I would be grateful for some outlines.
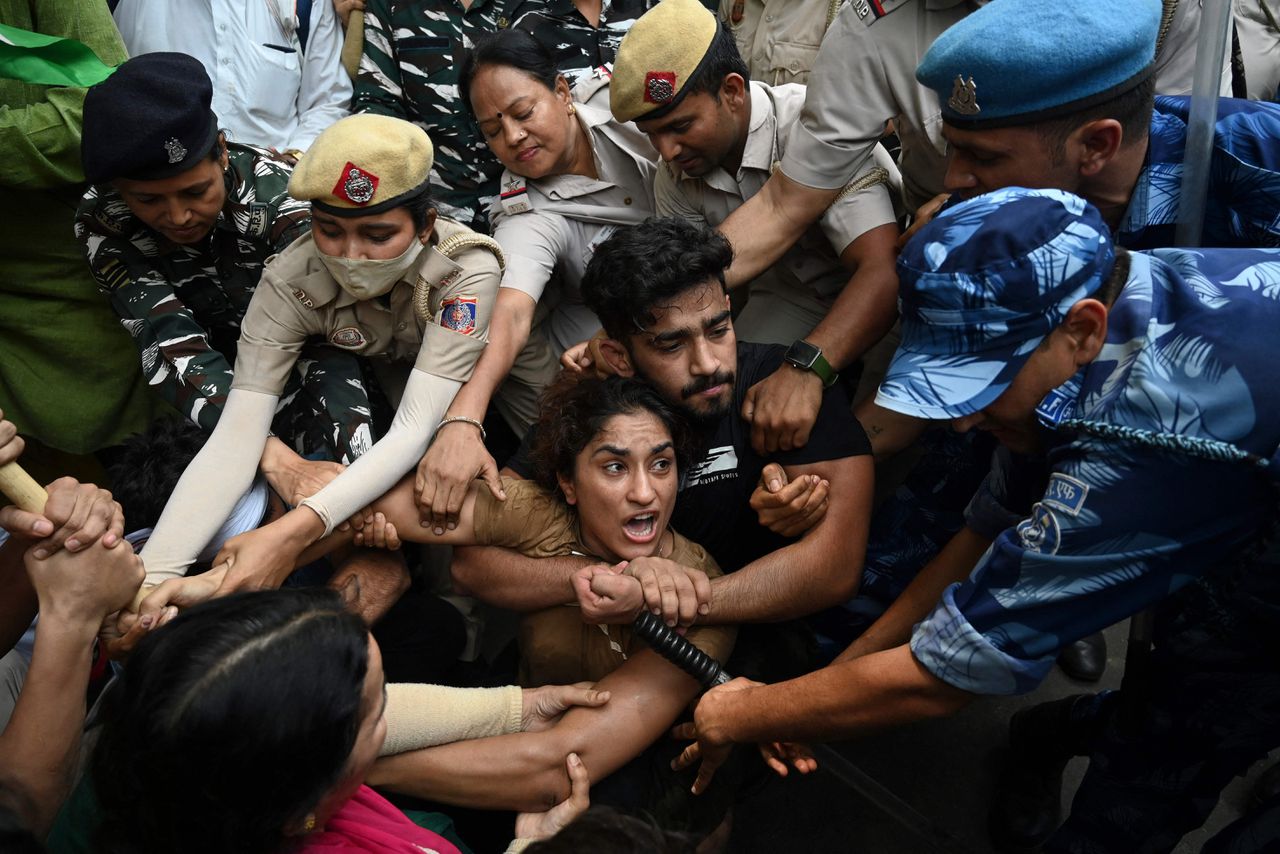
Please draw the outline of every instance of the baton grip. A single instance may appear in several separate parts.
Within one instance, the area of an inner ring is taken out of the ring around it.
[[[48,498],[47,492],[16,462],[10,462],[0,467],[0,491],[21,510],[38,514],[42,513]]]
[[[707,690],[730,680],[719,662],[699,649],[686,638],[664,623],[661,618],[648,611],[643,611],[634,621],[633,632],[642,639],[659,655],[695,679]]]

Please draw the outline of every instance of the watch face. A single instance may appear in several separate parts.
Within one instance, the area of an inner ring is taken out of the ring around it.
[[[791,363],[804,368],[811,368],[820,354],[820,350],[815,346],[804,340],[797,340],[790,345],[785,354],[784,358]]]

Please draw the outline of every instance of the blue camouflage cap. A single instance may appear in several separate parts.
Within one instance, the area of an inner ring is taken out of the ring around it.
[[[1096,208],[1074,195],[1061,190],[1009,188],[972,198],[938,214],[905,247],[897,262],[902,339],[875,400],[880,406],[925,419],[951,419],[971,414],[989,405],[1005,391],[1042,340],[1063,322],[1072,305],[1096,292],[1114,267],[1114,249],[1108,228]]]
[[[1114,0],[1104,3],[1055,0],[994,0],[947,29],[930,47],[915,72],[919,82],[938,93],[944,120],[962,129],[1003,127],[1050,119],[1085,109],[1135,88],[1152,73],[1162,10],[1161,0]]]

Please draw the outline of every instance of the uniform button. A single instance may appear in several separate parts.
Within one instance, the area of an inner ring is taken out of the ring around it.
[[[625,198],[624,199],[624,204],[627,205],[631,205],[632,201],[631,197],[627,197]]]
[[[770,14],[766,16],[766,21],[771,22],[775,21],[774,20],[774,15]]]
[[[790,65],[790,70],[793,72],[799,72],[799,65],[798,61],[793,61]]]
[[[396,331],[402,331],[406,328],[407,324],[404,322],[399,322],[396,327]]]

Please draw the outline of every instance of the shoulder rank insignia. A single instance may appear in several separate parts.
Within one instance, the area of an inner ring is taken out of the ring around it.
[[[339,347],[350,349],[354,349],[364,346],[367,342],[362,332],[358,327],[351,326],[341,328],[335,331],[330,335],[329,339],[331,343]]]
[[[906,4],[907,0],[853,0],[852,6],[859,19],[869,26]]]
[[[299,288],[292,291],[293,295],[305,308],[314,308],[314,302],[304,290]]]
[[[532,210],[527,191],[526,183],[524,178],[512,175],[510,179],[503,182],[500,197],[500,203],[505,213],[509,215],[524,213]]]
[[[981,111],[976,99],[976,85],[972,76],[966,81],[962,75],[956,75],[951,95],[947,103],[949,108],[962,115],[976,115]]]

